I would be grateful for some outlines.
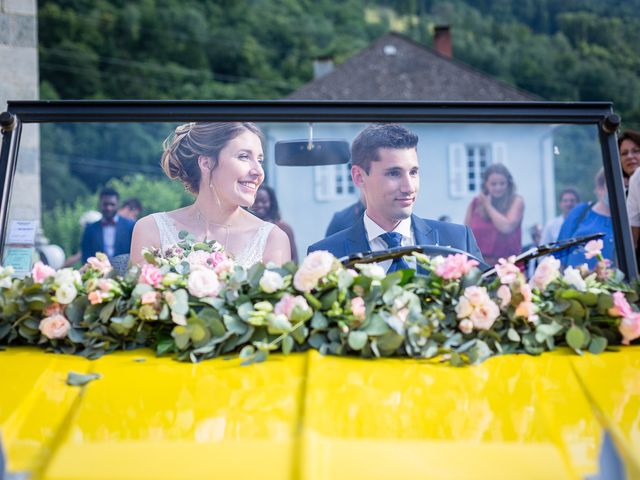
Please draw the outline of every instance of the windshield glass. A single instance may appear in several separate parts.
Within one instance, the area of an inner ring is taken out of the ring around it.
[[[595,124],[441,123],[401,123],[417,136],[418,186],[409,194],[386,180],[369,187],[368,195],[387,195],[393,202],[403,195],[411,198],[413,214],[423,218],[469,225],[486,262],[493,263],[500,257],[515,255],[533,245],[600,232],[604,233],[604,254],[615,263],[616,257],[607,190],[603,174],[602,149]],[[8,215],[8,234],[4,236],[4,265],[11,264],[25,272],[37,257],[56,267],[81,264],[83,229],[107,215],[137,219],[156,212],[169,212],[193,204],[194,197],[181,181],[169,179],[161,166],[164,141],[173,139],[181,123],[53,123],[24,125]],[[262,133],[264,182],[254,204],[244,206],[263,219],[280,225],[292,241],[292,258],[303,259],[309,246],[331,233],[349,227],[360,218],[368,196],[353,182],[349,150],[354,140],[370,123],[337,123],[271,122],[256,124]],[[105,205],[98,196],[107,186],[118,193],[115,204]],[[577,248],[566,261],[574,266],[585,261],[584,251]],[[304,162],[343,161],[348,163],[310,166]],[[331,160],[315,147],[335,150]],[[215,180],[223,183],[238,181],[234,176]],[[296,158],[284,158],[297,148]],[[34,225],[34,238],[29,238],[30,225]]]

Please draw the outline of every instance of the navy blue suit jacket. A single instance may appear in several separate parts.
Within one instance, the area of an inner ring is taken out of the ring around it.
[[[481,260],[482,256],[472,232],[469,227],[458,224],[425,219],[412,215],[411,219],[416,245],[437,245],[451,247],[467,252]],[[350,227],[315,243],[308,248],[308,253],[318,250],[326,250],[339,258],[358,253],[362,253],[371,251],[362,217]]]
[[[90,256],[94,256],[98,252],[105,252],[103,236],[103,230],[101,220],[86,226],[83,234],[81,246],[82,254],[82,262],[85,263]],[[116,231],[113,257],[121,254],[128,254],[130,251],[132,234],[135,222],[126,218],[119,216],[116,225]]]
[[[332,218],[325,234],[325,238],[329,236],[353,225],[357,220],[363,216],[365,208],[361,201],[359,200],[355,203],[350,205],[344,209],[335,213]]]

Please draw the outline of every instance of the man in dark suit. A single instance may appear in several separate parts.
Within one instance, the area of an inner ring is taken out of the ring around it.
[[[82,262],[85,263],[89,257],[93,256],[98,252],[104,252],[110,258],[123,254],[129,254],[133,229],[135,222],[129,219],[122,217],[117,214],[118,210],[119,196],[118,192],[111,188],[106,188],[100,192],[99,201],[99,209],[102,215],[102,219],[86,226],[83,234],[81,246],[82,254]]]
[[[358,201],[339,211],[334,214],[326,230],[325,237],[329,236],[353,225],[356,221],[360,219],[364,213],[366,207],[364,198],[362,195]]]
[[[338,258],[360,252],[379,251],[400,246],[423,245],[434,245],[447,246],[465,251],[478,258],[482,257],[473,234],[467,226],[419,218],[412,213],[420,185],[417,151],[418,136],[399,124],[375,124],[366,128],[357,136],[352,145],[352,167],[351,172],[354,183],[361,190],[366,202],[366,209],[363,216],[350,227],[334,234],[310,246],[308,251],[327,250]],[[399,258],[380,263],[389,272],[400,269],[414,267],[415,263],[410,259]]]

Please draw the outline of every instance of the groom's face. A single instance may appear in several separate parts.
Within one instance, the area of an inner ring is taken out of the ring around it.
[[[403,149],[381,148],[378,152],[378,160],[372,161],[368,175],[361,167],[354,166],[352,172],[355,184],[363,191],[366,198],[367,213],[371,219],[387,230],[394,228],[397,223],[411,215],[418,194],[420,183],[417,153],[415,148]]]

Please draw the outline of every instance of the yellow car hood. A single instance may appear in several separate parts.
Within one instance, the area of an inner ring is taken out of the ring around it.
[[[317,352],[271,357],[264,363],[241,367],[238,360],[219,359],[198,364],[179,363],[144,350],[117,353],[92,361],[73,356],[48,354],[33,348],[12,348],[0,353],[0,434],[10,476],[35,480],[255,478],[294,479],[528,479],[581,479],[597,474],[608,475],[617,461],[629,479],[640,478],[640,347],[628,347],[619,352],[579,356],[563,351],[535,357],[521,355],[495,357],[476,367],[456,368],[410,359],[366,360],[320,356]],[[65,383],[69,371],[99,373],[102,377],[79,388]],[[605,431],[613,441],[608,463],[602,462]]]

